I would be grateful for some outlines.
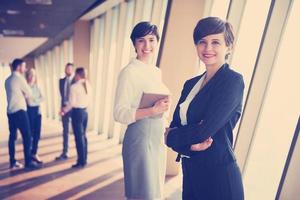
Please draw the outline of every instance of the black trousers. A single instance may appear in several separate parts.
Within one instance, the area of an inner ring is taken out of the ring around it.
[[[23,147],[24,155],[25,165],[28,165],[31,161],[32,160],[30,150],[31,152],[31,136],[29,120],[28,116],[26,111],[22,110],[16,112],[11,114],[7,114],[8,118],[9,130],[10,134],[9,135],[9,139],[8,143],[10,160],[10,164],[14,164],[16,162],[15,155],[15,141],[17,137],[17,130],[19,129],[21,133],[23,141]]]
[[[69,112],[62,116],[63,133],[63,150],[62,154],[66,155],[68,152],[68,148],[69,132],[69,124],[71,116],[71,112],[73,111],[69,111]]]
[[[183,188],[182,199],[185,200],[243,200],[244,196],[242,180],[241,175],[239,168],[235,162],[231,162],[227,164],[213,165],[206,165],[194,159],[184,158],[182,159],[183,181]]]
[[[27,111],[29,119],[31,131],[31,140],[32,144],[31,153],[32,155],[36,155],[37,154],[39,139],[40,141],[41,129],[41,115],[39,112],[39,106],[28,106],[27,109]]]
[[[87,151],[88,145],[86,135],[86,131],[88,119],[88,115],[86,111],[86,109],[77,108],[73,108],[72,111],[71,115],[72,117],[72,125],[74,133],[75,140],[77,153],[78,158],[76,163],[84,165],[87,163]]]

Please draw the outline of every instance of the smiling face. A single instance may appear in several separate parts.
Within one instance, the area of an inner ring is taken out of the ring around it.
[[[158,42],[156,36],[152,34],[151,34],[146,35],[146,36],[135,39],[135,43],[134,46],[136,50],[138,60],[145,61],[146,62],[150,60],[148,59],[151,59],[153,55],[156,50],[157,44]]]
[[[214,34],[208,35],[199,40],[199,41],[196,45],[197,52],[199,57],[204,64],[208,67],[212,67],[217,68],[221,66],[225,63],[226,59],[225,60],[226,55],[230,52],[231,48],[231,46],[227,46],[225,41],[224,34],[225,33],[221,33],[217,34]]]

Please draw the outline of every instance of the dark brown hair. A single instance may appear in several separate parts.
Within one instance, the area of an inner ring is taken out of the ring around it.
[[[12,71],[16,71],[19,65],[20,65],[25,62],[23,61],[25,60],[20,59],[16,58],[18,59],[14,59],[11,65],[12,69]]]
[[[224,37],[226,45],[227,46],[233,45],[234,41],[234,37],[232,25],[228,22],[224,21],[221,19],[217,17],[208,17],[200,20],[197,24],[194,30],[193,37],[195,46],[196,45],[197,45],[200,40],[204,37],[214,34],[224,33]]]
[[[75,72],[75,77],[76,75],[78,76],[85,80],[86,80],[87,76],[87,73],[84,67],[78,67]],[[86,83],[84,80],[83,84],[86,94],[88,93],[87,86],[86,87]]]
[[[158,31],[157,26],[150,23],[151,22],[144,21],[139,23],[133,28],[130,38],[134,46],[135,44],[135,40],[139,38],[143,37],[149,34],[156,36],[158,42],[160,37]]]

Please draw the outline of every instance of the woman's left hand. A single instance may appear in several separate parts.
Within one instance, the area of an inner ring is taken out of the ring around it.
[[[210,136],[208,139],[201,143],[191,145],[190,150],[193,151],[203,151],[209,148],[211,145],[213,141],[213,140]]]
[[[170,131],[177,128],[178,127],[174,127],[172,128],[166,128],[165,131],[164,135],[165,141],[165,145],[167,142],[167,137]]]

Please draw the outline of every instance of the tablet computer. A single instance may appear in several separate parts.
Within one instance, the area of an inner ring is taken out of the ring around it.
[[[140,109],[144,108],[148,108],[154,106],[155,102],[157,102],[159,100],[163,99],[167,97],[169,97],[169,95],[167,94],[163,94],[147,93],[143,93],[139,106]]]

